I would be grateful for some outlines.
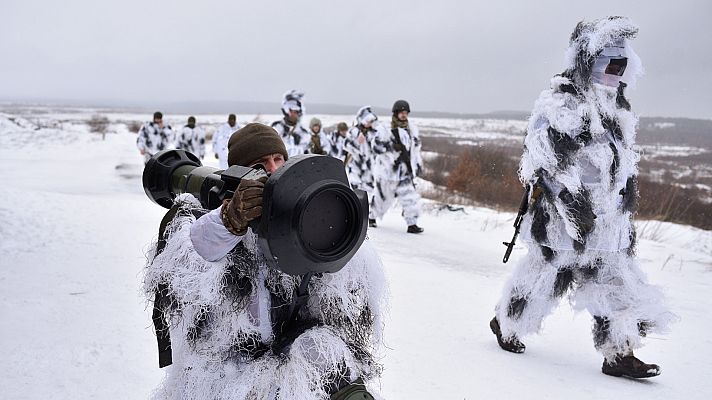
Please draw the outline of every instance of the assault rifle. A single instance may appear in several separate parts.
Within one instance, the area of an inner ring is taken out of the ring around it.
[[[527,212],[529,207],[529,191],[530,185],[525,185],[525,191],[520,203],[518,213],[514,221],[515,232],[510,242],[502,242],[507,248],[503,258],[503,263],[507,262],[510,256],[520,231],[520,227],[524,216]],[[532,202],[536,201],[541,194],[543,190],[535,183],[531,199]]]
[[[399,153],[397,160],[396,158],[395,168],[398,169],[398,163],[401,162],[405,163],[409,174],[412,180],[414,180],[415,176],[412,169],[411,161],[411,157],[410,150],[402,143],[399,132],[397,127],[391,130],[394,136],[397,147],[402,149]]]

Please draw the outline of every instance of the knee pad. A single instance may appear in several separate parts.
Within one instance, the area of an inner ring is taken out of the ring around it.
[[[344,387],[335,393],[330,396],[330,400],[374,400],[374,398],[367,390],[362,379],[358,377],[358,379]]]

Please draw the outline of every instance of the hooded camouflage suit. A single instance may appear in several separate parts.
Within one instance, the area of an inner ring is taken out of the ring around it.
[[[495,311],[504,337],[522,336],[538,330],[544,317],[552,311],[561,297],[568,293],[575,309],[587,309],[594,317],[594,345],[607,359],[641,346],[640,338],[650,332],[664,331],[674,317],[663,307],[661,290],[647,283],[635,257],[635,230],[632,220],[637,201],[637,164],[639,157],[633,147],[637,120],[624,96],[625,82],[614,88],[592,82],[592,69],[597,57],[609,46],[623,46],[628,62],[627,77],[640,71],[639,60],[627,42],[637,34],[637,27],[626,18],[612,17],[588,23],[580,23],[572,35],[566,72],[552,79],[551,88],[541,93],[530,118],[519,172],[521,181],[542,194],[535,199],[530,197],[530,208],[522,224],[523,241],[528,242],[529,253],[521,259],[505,287]]]

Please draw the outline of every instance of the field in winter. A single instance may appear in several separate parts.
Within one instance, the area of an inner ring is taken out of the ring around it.
[[[90,109],[54,109],[46,107],[0,107],[0,170],[3,174],[0,192],[0,350],[0,399],[141,399],[149,397],[164,375],[158,364],[150,310],[140,291],[146,247],[154,239],[164,210],[148,200],[141,186],[142,159],[135,148],[135,129],[149,114]],[[509,263],[502,264],[503,242],[511,237],[514,214],[501,207],[479,208],[466,193],[444,193],[446,185],[420,180],[419,189],[430,196],[419,224],[425,228],[423,235],[408,235],[397,207],[369,235],[383,261],[390,288],[390,308],[381,355],[385,371],[378,384],[385,399],[451,399],[707,399],[711,396],[712,324],[712,232],[681,224],[643,220],[637,222],[641,235],[639,250],[642,266],[652,282],[664,288],[670,307],[680,318],[669,335],[649,337],[637,355],[644,361],[662,365],[662,376],[641,382],[601,375],[601,359],[592,346],[589,314],[572,312],[566,302],[547,320],[541,335],[524,338],[528,350],[519,356],[500,350],[488,326],[503,283],[525,248],[518,244]],[[699,199],[708,205],[712,174],[712,136],[694,136],[696,129],[689,120],[642,119],[641,128],[642,171],[657,180],[682,187],[699,184]],[[516,157],[526,124],[522,119],[461,119],[415,118],[424,138],[431,176],[441,153],[460,151],[467,147],[502,148],[506,157]],[[87,123],[97,114],[108,117],[105,136],[91,131]],[[226,115],[196,115],[199,124],[209,124],[209,134]],[[238,115],[239,121],[272,121],[277,115]],[[326,128],[352,116],[320,116]],[[167,123],[181,127],[188,115],[166,115]],[[206,165],[218,165],[208,149]],[[681,136],[667,134],[674,129],[690,131]]]

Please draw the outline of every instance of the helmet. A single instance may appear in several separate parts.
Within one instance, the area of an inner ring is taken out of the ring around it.
[[[344,131],[349,129],[349,128],[346,122],[339,122],[337,126],[337,130],[340,131]]]
[[[315,126],[322,126],[321,120],[315,117],[311,119],[309,125],[310,129],[314,127]]]
[[[392,114],[396,114],[402,111],[406,111],[410,114],[410,107],[408,102],[404,100],[397,100],[393,105],[392,110]]]

